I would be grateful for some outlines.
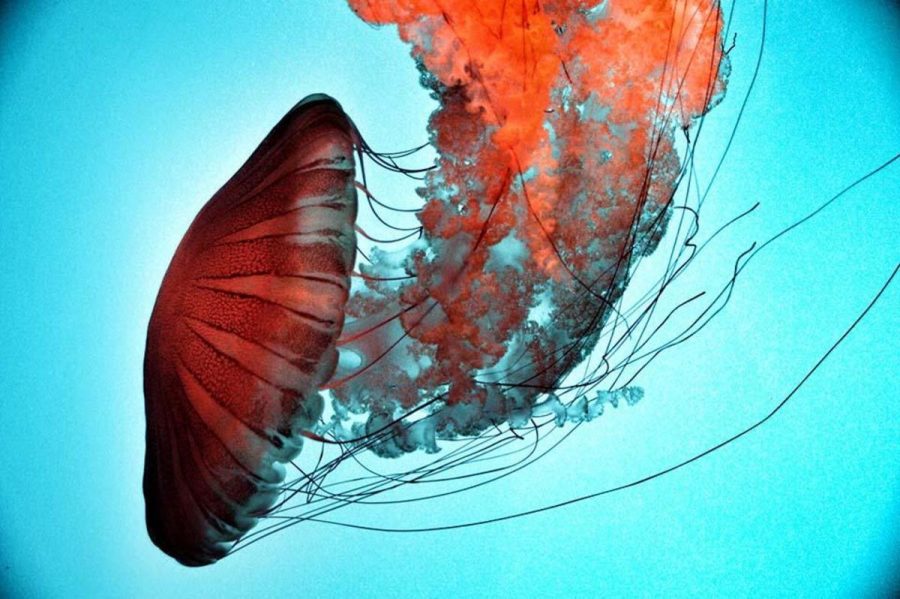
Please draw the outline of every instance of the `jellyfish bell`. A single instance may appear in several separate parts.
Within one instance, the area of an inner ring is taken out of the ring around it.
[[[318,418],[323,405],[317,389],[329,379],[337,363],[336,340],[341,331],[355,251],[356,190],[354,186],[353,127],[337,102],[325,95],[312,95],[301,101],[282,119],[235,175],[203,207],[182,240],[166,273],[149,323],[144,368],[144,389],[147,424],[144,487],[148,533],[161,549],[186,565],[202,565],[218,560],[276,502],[285,473],[284,464],[300,452],[303,434]]]

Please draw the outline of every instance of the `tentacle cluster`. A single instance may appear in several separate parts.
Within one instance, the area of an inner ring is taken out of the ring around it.
[[[579,0],[562,1],[484,2],[417,0],[381,2],[350,0],[360,17],[374,23],[396,23],[440,108],[430,117],[429,132],[439,160],[423,179],[420,239],[398,253],[375,251],[360,269],[366,284],[355,288],[348,306],[348,322],[338,345],[345,359],[330,387],[335,401],[334,417],[320,429],[344,440],[362,437],[427,405],[390,440],[373,447],[378,453],[391,456],[420,447],[436,451],[435,439],[475,434],[499,423],[526,424],[536,408],[595,347],[624,290],[636,260],[654,250],[666,227],[670,203],[682,169],[674,144],[675,132],[686,129],[724,93],[722,19],[716,3],[706,0],[588,2]],[[348,414],[369,414],[352,427]]]

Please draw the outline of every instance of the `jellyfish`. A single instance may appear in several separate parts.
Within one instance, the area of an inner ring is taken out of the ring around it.
[[[642,400],[636,376],[656,355],[694,335],[727,301],[744,256],[717,295],[688,297],[673,307],[663,307],[662,297],[702,248],[693,243],[698,225],[697,210],[673,202],[680,187],[691,182],[687,167],[705,116],[726,94],[729,65],[723,14],[715,0],[588,1],[349,0],[354,11],[369,24],[395,24],[437,106],[427,129],[437,160],[418,169],[400,165],[420,148],[395,153],[375,151],[335,99],[313,94],[291,110],[235,175],[203,208],[178,247],[160,290],[149,328],[145,364],[147,435],[144,487],[149,535],[160,548],[186,565],[204,565],[301,521],[321,520],[342,506],[385,503],[390,492],[414,486],[424,491],[401,502],[424,500],[494,482],[535,462],[552,434],[600,418],[606,410]],[[400,209],[367,184],[366,164],[420,180],[421,207]],[[643,259],[657,252],[665,235],[675,238],[661,273],[635,302],[622,301]],[[418,465],[385,472],[361,461],[364,454],[388,465],[414,455]],[[365,208],[380,228],[396,234],[386,240],[356,217]],[[695,308],[694,316],[671,327],[687,304]],[[298,464],[301,449],[312,466]],[[350,464],[354,475],[338,475]]]

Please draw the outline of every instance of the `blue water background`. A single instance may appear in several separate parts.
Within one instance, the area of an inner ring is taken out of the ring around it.
[[[896,583],[900,478],[900,280],[776,419],[741,441],[669,476],[612,495],[535,516],[487,526],[429,534],[382,534],[307,522],[210,567],[187,570],[157,550],[145,535],[141,489],[144,431],[141,368],[146,323],[167,262],[198,208],[229,177],[282,114],[307,93],[322,91],[337,97],[375,148],[394,151],[424,142],[426,118],[433,107],[395,30],[367,27],[342,2],[146,3],[75,1],[5,9],[0,30],[0,335],[0,595],[44,597],[645,596],[850,596],[888,592]],[[743,272],[729,307],[701,334],[662,356],[640,379],[646,398],[582,427],[542,462],[489,488],[423,505],[372,511],[350,507],[336,514],[342,521],[398,527],[441,525],[518,512],[634,480],[693,455],[757,420],[786,395],[862,310],[900,259],[900,164],[896,163],[763,253]],[[900,13],[895,2],[775,2],[770,8],[763,66],[702,219],[707,232],[758,201],[761,209],[719,239],[711,258],[691,270],[685,289],[721,283],[737,253],[808,213],[848,184],[900,151]],[[761,3],[740,3],[732,25],[737,34],[730,94],[710,116],[697,168],[707,180],[727,141],[751,77],[761,34]],[[385,199],[413,201],[412,187],[383,177],[376,181]]]

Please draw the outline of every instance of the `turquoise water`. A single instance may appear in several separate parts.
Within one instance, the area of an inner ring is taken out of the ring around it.
[[[141,490],[144,434],[141,365],[146,325],[160,280],[178,241],[201,204],[230,176],[283,113],[304,95],[321,90],[339,99],[374,148],[392,150],[421,144],[431,103],[394,31],[367,27],[338,1],[185,7],[175,2],[128,8],[114,2],[51,3],[6,11],[0,31],[0,174],[2,303],[0,466],[0,587],[7,595],[40,597],[181,596],[856,596],[895,590],[900,476],[900,281],[893,284],[870,313],[777,417],[749,436],[688,467],[635,488],[546,513],[486,526],[429,534],[373,533],[314,523],[301,524],[205,569],[185,569],[155,549],[145,534]],[[634,480],[688,458],[756,421],[792,389],[870,301],[900,260],[900,164],[896,162],[759,255],[740,277],[731,304],[700,335],[661,356],[641,378],[645,399],[582,427],[543,461],[495,485],[442,501],[377,510],[349,507],[335,516],[344,522],[403,528],[449,524],[524,511]],[[900,151],[900,13],[896,3],[780,2],[770,7],[762,68],[703,217],[707,233],[759,200],[761,208],[721,237],[709,258],[691,269],[685,288],[715,288],[741,250],[776,233]],[[708,119],[697,170],[707,179],[731,132],[756,61],[762,22],[760,3],[739,4],[732,26],[737,33],[730,93]],[[372,183],[385,197],[412,197],[412,188],[384,178]]]

